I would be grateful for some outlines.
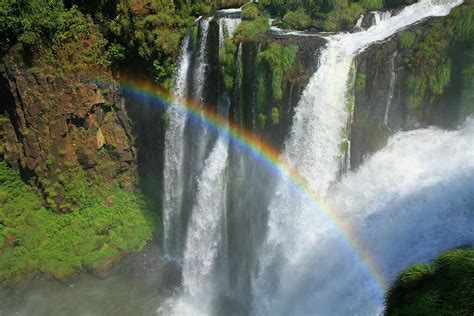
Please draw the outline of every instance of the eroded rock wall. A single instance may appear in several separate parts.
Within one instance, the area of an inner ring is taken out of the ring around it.
[[[62,181],[61,174],[65,170],[72,170],[78,167],[86,171],[90,177],[99,178],[107,185],[116,180],[122,188],[132,189],[136,170],[136,152],[133,145],[130,123],[119,86],[112,80],[71,74],[47,74],[33,69],[28,71],[23,65],[7,60],[0,69],[0,122],[1,154],[4,160],[20,170],[24,179],[33,181],[43,193],[47,187]],[[50,197],[55,203],[49,203],[52,207],[61,205],[62,201],[61,191],[56,196]]]

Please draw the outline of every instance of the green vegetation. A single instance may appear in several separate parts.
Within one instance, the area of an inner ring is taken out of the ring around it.
[[[2,256],[0,263],[0,282],[14,283],[40,272],[59,279],[64,278],[79,270],[90,269],[100,270],[102,266],[119,258],[122,253],[142,249],[147,241],[151,239],[156,226],[156,219],[147,210],[144,199],[139,195],[125,192],[115,186],[98,190],[76,182],[65,189],[76,198],[80,198],[82,204],[76,211],[65,214],[57,214],[43,207],[41,198],[27,185],[22,181],[18,173],[9,167],[4,162],[0,162],[0,252]],[[83,179],[83,175],[77,171],[76,180]]]
[[[242,20],[237,29],[235,36],[236,41],[241,41],[247,38],[252,38],[258,34],[266,32],[270,27],[270,25],[268,21],[268,17],[265,16],[256,3],[248,3],[243,6],[242,11]]]
[[[287,47],[282,47],[279,43],[273,42],[263,51],[259,54],[258,59],[262,61],[269,67],[271,73],[272,83],[271,81],[273,95],[276,100],[280,100],[283,96],[282,87],[282,83],[285,72],[289,71],[293,63],[299,48],[295,45],[291,45]]]
[[[363,7],[357,3],[350,3],[347,1],[338,1],[338,6],[328,14],[324,21],[322,25],[324,30],[329,31],[336,31],[342,29],[347,30],[353,27],[356,21],[359,17],[364,11]]]
[[[262,113],[260,113],[260,115],[259,113],[257,117],[258,123],[258,125],[260,129],[264,129],[266,125],[267,116]]]
[[[263,15],[260,9],[256,3],[246,3],[242,8],[242,12],[241,19],[244,20],[255,20],[258,18],[263,16]]]
[[[20,44],[22,54],[25,61],[30,67],[34,66],[49,69],[54,72],[60,71],[67,72],[78,72],[92,69],[97,72],[108,67],[109,63],[106,57],[105,50],[106,42],[101,33],[97,32],[96,28],[90,16],[86,16],[79,12],[76,7],[66,10],[61,0],[43,1],[39,0],[27,1],[6,0],[0,4],[0,36],[1,40],[0,55],[5,54],[16,43]]]
[[[406,31],[408,32],[404,32],[399,35],[399,43],[401,48],[404,49],[411,48],[414,43],[416,39],[416,34],[415,34],[412,32]]]
[[[284,15],[283,19],[282,20],[283,24],[283,28],[287,28],[291,29],[302,30],[306,29],[311,25],[312,21],[310,17],[308,16],[303,8],[299,8],[299,9],[295,11],[291,11]]]
[[[386,315],[472,315],[474,311],[474,249],[457,249],[449,251],[441,255],[431,264],[416,264],[403,271],[388,292],[386,300]]]
[[[366,75],[364,74],[357,74],[354,85],[355,91],[360,92],[365,90],[366,84]]]
[[[474,107],[472,92],[474,84],[470,70],[474,67],[474,60],[471,53],[474,46],[474,6],[472,0],[464,5],[453,9],[447,18],[441,19],[433,22],[428,31],[420,35],[420,39],[413,48],[414,52],[413,57],[405,60],[409,73],[406,82],[406,102],[410,117],[415,118],[421,116],[423,112],[423,104],[431,104],[450,87],[456,68],[464,69],[460,77],[462,82],[461,101],[462,112],[469,113]],[[412,46],[416,39],[415,33],[405,32],[399,35],[400,45],[405,48]],[[453,51],[458,51],[459,55],[453,60],[450,56]]]
[[[383,9],[384,5],[384,0],[363,0],[359,2],[363,8],[368,11],[375,11]]]
[[[125,72],[139,68],[145,70],[145,75],[150,77],[165,87],[169,87],[174,69],[174,63],[178,53],[180,40],[192,24],[197,15],[208,13],[213,9],[213,3],[205,0],[186,2],[167,0],[136,1],[122,0],[104,0],[96,1],[74,0],[33,0],[29,1],[5,0],[0,3],[0,58],[18,44],[19,51],[28,65],[52,70],[57,73],[57,69],[68,72],[93,71],[97,73],[112,65],[114,69]]]
[[[330,1],[320,0],[291,0],[287,1],[281,0],[261,0],[261,5],[273,15],[278,20],[282,20],[284,28],[291,28],[303,30],[313,26],[325,31],[331,31],[348,30],[352,28],[360,15],[366,12],[376,10],[380,10],[386,7],[400,6],[406,4],[399,0],[395,0],[389,5],[387,1],[381,0],[362,0],[358,1],[344,0],[334,0]]]
[[[237,51],[237,47],[232,40],[228,38],[224,40],[224,47],[220,49],[219,54],[219,61],[224,84],[227,90],[230,92],[234,84],[235,68],[235,56]]]
[[[278,108],[276,107],[272,107],[271,116],[271,120],[273,125],[278,125],[280,121],[280,113]]]

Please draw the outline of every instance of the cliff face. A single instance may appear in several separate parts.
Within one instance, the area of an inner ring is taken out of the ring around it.
[[[356,59],[355,102],[353,121],[351,131],[351,167],[356,168],[372,153],[384,147],[389,137],[398,131],[426,127],[432,125],[450,129],[462,123],[469,114],[474,112],[474,107],[472,71],[474,63],[469,51],[469,40],[459,39],[460,35],[454,32],[459,25],[468,25],[470,9],[466,7],[458,7],[447,17],[427,20],[420,24],[410,27],[387,40],[373,45],[359,55]]]
[[[136,166],[136,154],[132,142],[131,128],[119,87],[111,80],[98,81],[79,75],[46,74],[32,70],[27,71],[25,67],[8,57],[0,70],[0,120],[1,156],[11,165],[19,169],[24,180],[34,180],[51,208],[58,210],[64,201],[60,187],[52,195],[50,189],[65,183],[64,171],[80,168],[86,171],[91,178],[98,178],[106,184],[110,184],[115,178],[123,188],[132,189]]]

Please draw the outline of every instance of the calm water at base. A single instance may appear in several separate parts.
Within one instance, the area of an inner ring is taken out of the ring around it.
[[[177,281],[173,276],[177,275],[175,270],[164,265],[155,254],[146,251],[132,259],[126,260],[116,268],[112,276],[102,279],[86,274],[82,274],[67,282],[37,278],[25,282],[13,289],[0,289],[0,316],[19,315],[29,316],[34,315],[52,315],[85,316],[92,315],[96,316],[109,315],[117,316],[124,315],[155,315],[159,306],[171,293]]]

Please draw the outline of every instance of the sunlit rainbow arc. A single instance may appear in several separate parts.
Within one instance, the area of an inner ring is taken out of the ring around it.
[[[245,152],[258,160],[280,176],[287,179],[313,203],[332,223],[343,241],[350,249],[372,280],[377,289],[379,295],[383,296],[386,283],[384,275],[371,254],[364,246],[345,219],[334,209],[324,202],[322,197],[300,173],[281,158],[278,151],[252,133],[243,129],[238,125],[218,115],[217,112],[188,99],[178,101],[170,94],[153,83],[136,79],[126,78],[121,81],[122,88],[130,95],[143,99],[153,98],[161,107],[166,108],[173,103],[178,104],[181,109],[192,118],[201,122],[207,128],[214,130],[221,135],[226,137]]]

